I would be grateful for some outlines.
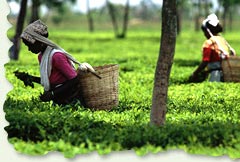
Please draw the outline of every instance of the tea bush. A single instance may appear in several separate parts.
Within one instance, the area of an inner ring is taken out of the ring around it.
[[[57,30],[51,32],[50,38],[64,48],[81,62],[87,62],[94,66],[109,64],[119,64],[119,106],[109,111],[95,111],[83,107],[78,103],[62,106],[55,105],[51,102],[43,103],[39,101],[38,96],[43,91],[41,86],[36,84],[34,89],[25,86],[13,74],[14,70],[24,71],[34,75],[39,75],[39,69],[36,55],[30,53],[25,46],[22,46],[19,61],[11,61],[5,65],[7,78],[12,84],[14,88],[8,94],[3,107],[9,124],[5,129],[8,134],[9,142],[13,144],[17,151],[31,155],[42,155],[52,151],[61,151],[66,158],[71,158],[78,154],[85,154],[96,151],[100,154],[107,154],[113,151],[135,150],[138,155],[143,155],[173,149],[182,149],[190,153],[216,156],[227,155],[232,158],[240,158],[240,111],[239,96],[240,88],[239,83],[210,83],[206,81],[199,83],[188,83],[187,79],[200,62],[201,58],[201,46],[204,39],[202,33],[192,33],[185,31],[178,36],[174,61],[171,73],[168,97],[166,124],[160,128],[149,125],[152,92],[155,68],[159,50],[160,33],[156,31],[129,31],[127,39],[115,39],[111,32],[90,33],[82,33],[77,31]],[[226,36],[237,52],[238,37],[235,37],[236,33],[231,33]]]

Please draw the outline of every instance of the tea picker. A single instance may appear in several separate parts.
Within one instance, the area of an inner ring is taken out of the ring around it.
[[[99,66],[94,68],[89,64],[85,62],[81,63],[78,61],[62,48],[48,39],[48,35],[47,26],[42,21],[38,20],[28,25],[21,35],[23,42],[33,54],[37,54],[40,65],[40,77],[30,75],[26,72],[15,71],[14,73],[17,78],[23,81],[24,85],[34,87],[34,82],[42,85],[44,89],[43,93],[39,97],[41,101],[45,102],[52,101],[57,104],[64,105],[71,103],[77,100],[81,103],[82,106],[94,109],[110,109],[118,106],[118,72],[119,66],[116,64]],[[75,69],[75,64],[79,66]]]
[[[48,38],[48,33],[47,26],[40,20],[38,20],[28,25],[21,35],[22,40],[23,42],[33,54],[37,54],[40,67],[40,77],[31,76],[28,73],[16,71],[14,73],[16,77],[23,81],[26,86],[34,87],[33,82],[39,83],[44,87],[44,91],[39,97],[41,101],[45,102],[52,101],[57,104],[67,104],[75,100],[80,98],[78,86],[79,76],[78,74],[80,70],[82,72],[80,73],[89,72],[95,76],[99,79],[101,78],[95,71],[91,65],[87,63],[81,63],[79,62],[67,52]],[[79,65],[78,66],[76,71],[75,64]]]
[[[210,14],[203,22],[201,27],[204,34],[207,39],[203,44],[202,49],[202,60],[198,67],[195,70],[190,77],[189,80],[193,82],[199,79],[200,74],[203,73],[205,77],[206,78],[207,78],[206,73],[210,74],[209,75],[209,81],[212,82],[217,81],[215,82],[220,82],[224,81],[223,79],[222,62],[223,60],[227,60],[230,55],[236,55],[234,50],[228,43],[219,33],[223,30],[216,15],[214,14]]]

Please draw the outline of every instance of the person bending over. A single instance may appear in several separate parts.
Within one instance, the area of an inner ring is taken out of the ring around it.
[[[38,54],[38,59],[40,66],[40,77],[37,77],[26,74],[28,73],[15,72],[15,75],[22,80],[23,80],[25,85],[29,85],[33,87],[33,82],[39,83],[44,87],[44,92],[40,96],[41,101],[46,102],[53,100],[54,103],[66,105],[76,99],[79,99],[78,77],[79,77],[77,72],[74,66],[74,63],[78,64],[81,71],[95,70],[87,63],[80,63],[73,58],[73,57],[60,47],[48,39],[48,33],[47,26],[40,20],[38,20],[28,25],[21,35],[22,40],[24,44],[28,47],[28,50],[35,54]],[[25,77],[28,79],[23,79]]]

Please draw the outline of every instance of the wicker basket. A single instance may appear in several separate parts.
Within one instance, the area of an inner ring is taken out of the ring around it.
[[[81,98],[81,103],[82,103],[84,107],[86,107],[94,109],[109,110],[114,107],[118,107],[118,81],[119,71],[118,73],[119,66],[115,64],[111,65],[107,65],[95,67],[94,68],[98,75],[101,76],[101,80],[97,77],[90,73],[79,73],[80,77],[79,82]]]
[[[224,82],[240,82],[240,57],[238,56],[232,56],[227,59],[222,61],[222,65],[224,80]]]

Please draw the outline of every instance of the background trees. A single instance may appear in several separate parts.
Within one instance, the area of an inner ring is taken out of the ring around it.
[[[124,4],[113,4],[110,0],[106,0],[105,5],[98,8],[92,9],[89,4],[91,0],[86,0],[87,4],[87,12],[83,13],[79,11],[73,11],[71,8],[78,0],[65,0],[61,1],[55,0],[51,1],[45,0],[8,0],[8,2],[14,1],[20,5],[20,11],[15,15],[9,15],[10,20],[15,26],[15,33],[11,39],[14,44],[10,51],[10,58],[14,60],[18,59],[20,44],[18,40],[24,25],[25,19],[27,19],[26,23],[32,22],[40,18],[50,24],[56,25],[65,24],[71,24],[70,28],[74,26],[79,29],[87,25],[88,23],[88,29],[91,33],[96,28],[109,28],[111,23],[116,38],[125,38],[127,31],[129,25],[143,25],[150,23],[161,24],[161,14],[162,6],[154,4],[151,0],[139,0],[139,4],[135,6],[130,6],[130,0],[126,0]],[[238,26],[237,22],[240,13],[237,12],[240,5],[240,1],[236,0],[177,0],[177,30],[179,35],[182,29],[194,27],[195,31],[199,31],[201,23],[203,18],[210,13],[215,12],[219,17],[225,30],[234,30],[235,27]],[[44,6],[45,11],[41,10]]]
[[[115,5],[113,4],[108,0],[106,2],[112,22],[115,35],[116,38],[125,38],[127,31],[128,22],[129,10],[129,0],[126,1],[126,3],[125,7],[120,6],[120,7],[117,8],[117,5],[115,9]],[[120,12],[121,13],[119,9],[122,9],[124,11],[122,15],[123,15],[122,18],[122,30],[120,33],[119,28],[119,23],[118,18],[120,14],[121,16]]]
[[[26,14],[27,4],[27,0],[22,0],[20,4],[20,9],[19,13],[17,17],[17,21],[15,33],[14,37],[12,39],[13,45],[10,49],[10,54],[9,52],[10,59],[17,60],[18,60],[18,56],[20,48],[20,36],[23,30],[23,27]]]
[[[29,1],[27,0],[16,0],[14,1],[20,3],[20,10],[18,15],[17,16],[16,25],[16,29],[15,34],[12,40],[13,44],[9,52],[10,59],[17,60],[18,60],[20,48],[20,36],[23,30],[24,23],[27,12],[27,5]],[[64,13],[63,6],[69,1],[65,0],[61,1],[55,0],[51,1],[45,0],[31,0],[31,6],[30,4],[31,11],[30,16],[29,23],[33,22],[40,18],[39,13],[40,15],[40,6],[43,5],[47,6],[49,9],[50,10],[53,8],[58,8],[59,15],[60,14]],[[71,0],[70,2],[75,3],[75,0]],[[8,0],[10,2],[15,0]]]

